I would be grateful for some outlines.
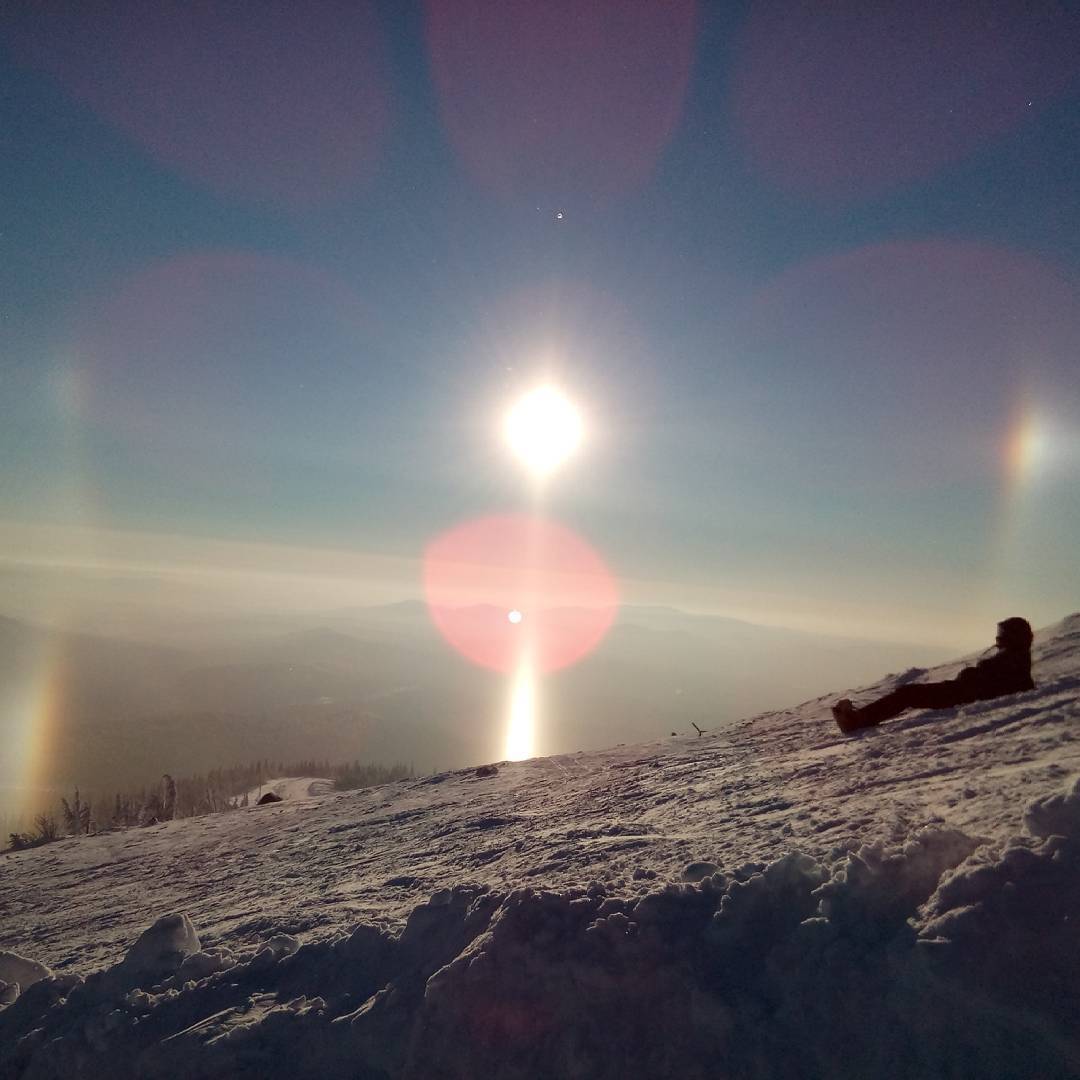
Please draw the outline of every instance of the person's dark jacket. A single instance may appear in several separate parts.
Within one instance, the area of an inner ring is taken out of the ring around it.
[[[969,701],[985,700],[1033,689],[1034,685],[1031,675],[1031,655],[1027,650],[1003,649],[996,654],[980,661],[975,666],[962,669],[955,681]]]

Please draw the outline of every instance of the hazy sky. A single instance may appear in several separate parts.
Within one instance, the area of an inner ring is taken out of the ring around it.
[[[522,0],[224,5],[156,0],[155,4],[14,4],[0,23],[0,572],[10,607],[63,609],[65,590],[82,603],[214,605],[243,594],[282,604],[378,602],[421,595],[421,555],[437,536],[476,517],[528,508],[529,488],[500,441],[500,417],[520,393],[554,380],[582,407],[587,437],[548,490],[545,512],[583,536],[609,565],[625,601],[659,602],[841,633],[973,646],[990,640],[995,619],[1017,613],[1044,624],[1080,607],[1080,17],[1074,4],[977,2],[666,4]]]

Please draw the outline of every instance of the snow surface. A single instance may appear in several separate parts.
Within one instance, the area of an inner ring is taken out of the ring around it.
[[[283,800],[295,800],[321,797],[333,791],[335,786],[333,779],[310,777],[284,777],[264,781],[260,786],[251,789],[247,794],[249,803],[255,803],[262,796],[268,793],[273,793]]]
[[[456,1077],[1080,1076],[1080,614],[1036,636],[1033,692],[943,711],[917,712],[849,738],[838,735],[828,709],[838,695],[866,699],[914,677],[949,678],[960,664],[890,676],[875,686],[835,694],[708,733],[591,753],[500,764],[492,776],[469,769],[315,798],[308,777],[282,803],[51,844],[0,859],[0,948],[49,966],[54,973],[19,993],[1,988],[0,1075],[23,1077]]]

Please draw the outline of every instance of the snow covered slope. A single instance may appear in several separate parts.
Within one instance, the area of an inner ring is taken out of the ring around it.
[[[256,803],[260,797],[270,793],[283,800],[297,800],[324,796],[334,790],[334,781],[326,778],[306,777],[282,777],[268,780],[247,792],[248,803]]]
[[[0,1076],[262,1077],[1080,1076],[1080,696],[1080,614],[1037,635],[1033,692],[935,713],[916,713],[845,739],[828,717],[833,695],[705,735],[499,766],[494,776],[469,770],[59,843],[0,859],[0,948],[50,966],[54,974],[0,997]],[[925,673],[907,672],[850,695],[865,698]],[[954,664],[927,675],[952,676]]]

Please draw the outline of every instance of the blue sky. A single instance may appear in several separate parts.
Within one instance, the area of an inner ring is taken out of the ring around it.
[[[268,573],[318,575],[330,551],[394,563],[393,576],[358,577],[352,600],[416,596],[424,546],[451,525],[528,505],[526,485],[499,441],[499,419],[516,395],[552,377],[581,404],[589,437],[552,487],[546,511],[590,540],[622,583],[622,596],[844,633],[977,645],[1004,614],[1052,622],[1080,605],[1075,546],[1080,527],[1080,293],[1080,127],[1077,16],[1064,6],[895,4],[823,13],[784,3],[702,5],[318,4],[302,19],[281,3],[246,17],[215,4],[108,5],[94,18],[54,6],[20,5],[0,37],[0,304],[0,559],[13,574],[49,546],[54,568],[159,566],[155,550],[191,570],[241,568],[258,544]],[[130,599],[120,586],[96,591],[102,605]]]

